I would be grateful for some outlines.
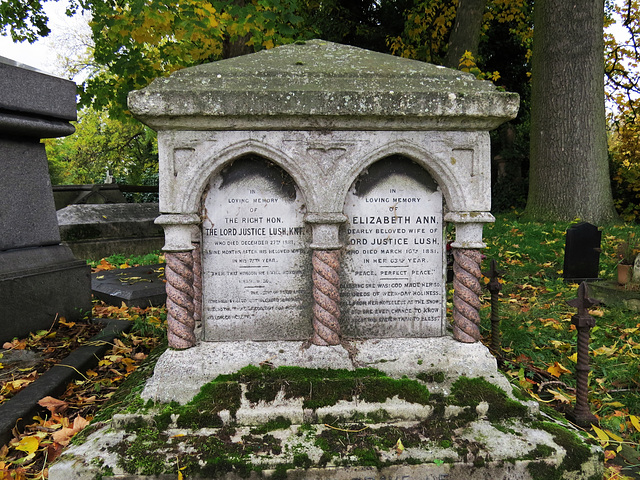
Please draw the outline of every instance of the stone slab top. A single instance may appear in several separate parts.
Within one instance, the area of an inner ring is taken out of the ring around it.
[[[76,86],[74,82],[38,71],[34,69],[3,58],[0,58],[0,106],[0,110],[4,111],[3,115],[8,113],[21,114],[54,120],[75,121],[77,109],[76,102]],[[73,128],[57,132],[58,136],[65,136],[73,133]]]
[[[488,130],[516,116],[519,103],[518,94],[502,92],[489,82],[476,80],[473,75],[435,65],[321,40],[309,40],[262,51],[257,53],[183,69],[165,78],[156,79],[145,89],[129,93],[129,107],[135,116],[155,129],[190,129],[223,130],[268,129],[422,130]]]

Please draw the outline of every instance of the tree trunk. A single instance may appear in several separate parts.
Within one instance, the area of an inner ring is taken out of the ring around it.
[[[604,15],[604,0],[585,1],[571,0],[536,0],[534,8],[534,36],[532,70],[532,97],[529,195],[526,209],[527,217],[538,220],[571,220],[577,218],[597,224],[608,223],[617,217],[614,209],[609,177],[604,99],[603,19]]]
[[[223,59],[227,59],[252,53],[254,51],[253,47],[247,46],[246,43],[250,38],[252,36],[248,34],[243,36],[238,36],[233,42],[227,35],[223,41],[223,48],[222,55]],[[229,2],[243,8],[246,4],[246,0],[234,0]]]
[[[459,0],[454,26],[450,35],[447,53],[444,60],[444,66],[456,69],[459,67],[461,57],[468,49],[476,58],[477,54],[484,11],[487,0]]]

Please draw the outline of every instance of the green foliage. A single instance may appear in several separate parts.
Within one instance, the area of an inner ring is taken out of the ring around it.
[[[302,13],[306,24],[313,32],[315,36],[329,41],[346,44],[381,52],[388,52],[387,38],[399,35],[404,28],[406,17],[406,10],[413,6],[415,0],[384,0],[380,1],[364,0],[352,0],[348,2],[337,0],[306,0]]]
[[[123,122],[111,118],[105,113],[86,108],[80,111],[75,134],[64,138],[50,139],[45,141],[52,184],[80,184],[103,183],[108,172],[124,184],[142,184],[150,178],[157,178],[158,160],[155,132],[138,122],[131,121]]]
[[[298,14],[299,0],[261,0],[226,2],[220,1],[180,0],[176,1],[152,0],[105,1],[87,0],[81,5],[92,13],[91,29],[95,44],[94,57],[96,62],[105,67],[86,83],[81,94],[81,103],[99,109],[107,109],[112,116],[120,116],[126,111],[126,96],[131,90],[143,88],[158,76],[165,76],[179,69],[236,55],[270,48],[302,38],[307,38],[302,30],[302,17]]]
[[[111,267],[105,269],[120,268],[127,268],[131,266],[146,265],[151,265],[165,262],[164,255],[161,251],[156,251],[141,255],[133,255],[127,256],[123,254],[114,254],[99,261],[95,260],[88,260],[87,263],[94,268],[101,264],[109,264]]]
[[[32,0],[27,2],[18,0],[9,0],[0,3],[0,34],[4,36],[9,33],[14,41],[22,41],[26,40],[32,43],[40,37],[46,36],[51,32],[47,25],[47,17],[42,8],[42,2],[38,0]]]
[[[637,116],[632,111],[628,111],[622,117],[617,129],[610,140],[610,165],[614,198],[614,203],[619,214],[626,221],[640,222],[640,125],[637,120]]]

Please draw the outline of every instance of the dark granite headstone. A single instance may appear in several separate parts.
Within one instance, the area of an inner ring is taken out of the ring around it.
[[[599,276],[599,258],[601,250],[601,233],[596,226],[586,222],[582,222],[569,228],[566,233],[566,240],[563,275],[565,280],[579,282],[591,279],[597,279]]]
[[[165,264],[150,265],[96,272],[92,274],[92,290],[94,297],[108,304],[119,306],[124,302],[127,306],[145,308],[151,306],[160,306],[166,302],[166,293],[164,271]]]
[[[69,122],[76,119],[75,83],[20,66],[0,57],[0,167],[2,171],[0,178],[0,341],[6,341],[15,336],[25,336],[31,331],[50,328],[57,315],[72,319],[79,318],[91,309],[89,268],[86,263],[75,258],[68,247],[61,245],[45,150],[40,139],[64,136],[73,133],[74,128]]]

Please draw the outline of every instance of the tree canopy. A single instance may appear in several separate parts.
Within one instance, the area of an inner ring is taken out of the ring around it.
[[[130,90],[143,88],[155,78],[168,75],[178,69],[314,37],[463,69],[520,94],[522,103],[518,118],[492,134],[494,164],[494,204],[497,208],[522,207],[527,195],[531,62],[533,38],[533,0],[355,0],[348,2],[333,0],[69,0],[68,14],[82,10],[91,14],[91,74],[79,87],[81,105],[108,112],[111,119],[127,119],[126,98]],[[618,188],[629,192],[640,168],[640,156],[630,134],[638,118],[640,79],[638,71],[640,28],[640,0],[606,0],[603,13],[606,26],[618,20],[626,34],[626,41],[605,32],[605,53],[606,93],[610,106],[608,124],[611,129],[612,175]],[[5,0],[0,5],[0,33],[10,33],[16,41],[32,41],[48,34],[47,19],[42,7],[48,0]],[[640,192],[632,192],[616,205],[630,217],[640,211]]]

